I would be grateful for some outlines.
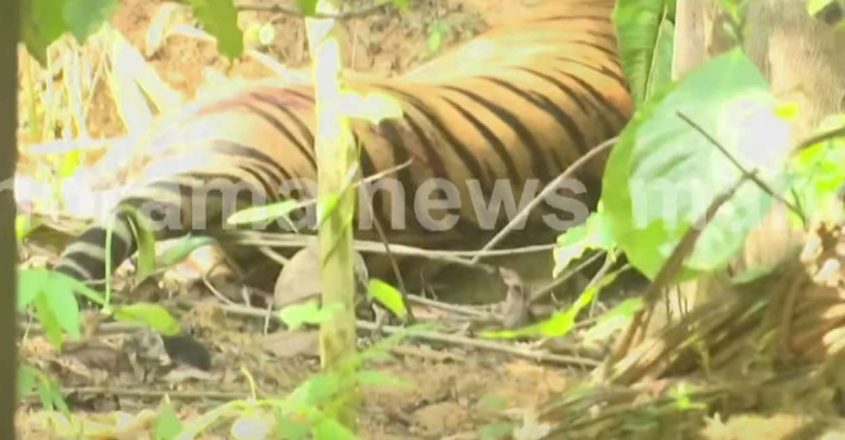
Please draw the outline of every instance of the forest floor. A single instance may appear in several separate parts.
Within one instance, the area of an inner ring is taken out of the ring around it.
[[[26,358],[59,376],[74,414],[104,414],[119,410],[136,417],[143,409],[156,408],[166,393],[178,406],[179,417],[195,416],[229,400],[247,398],[251,391],[250,379],[261,395],[285,395],[319,369],[315,333],[262,333],[262,319],[220,311],[220,301],[198,282],[182,300],[187,312],[181,317],[213,352],[211,372],[204,374],[181,373],[141,383],[133,370],[122,368],[120,348],[127,336],[120,332],[92,337],[92,341],[58,355],[42,336],[32,335],[20,347]],[[377,361],[373,368],[407,382],[408,387],[376,387],[365,391],[359,419],[360,436],[369,439],[458,439],[495,438],[499,421],[521,421],[520,411],[529,410],[564,390],[585,373],[584,367],[539,361],[519,354],[532,348],[526,343],[501,343],[505,350],[479,348],[457,337],[450,340],[406,341],[391,349],[391,357]],[[412,9],[404,13],[382,12],[345,22],[350,40],[348,66],[358,70],[388,75],[415,65],[458,42],[507,17],[508,8],[520,0],[427,0],[412,2]],[[254,58],[240,60],[231,65],[218,55],[213,43],[182,34],[172,34],[157,49],[149,46],[161,2],[146,0],[124,0],[111,23],[132,45],[147,53],[146,59],[166,84],[189,99],[221,77],[259,78],[274,74]],[[276,36],[253,47],[293,69],[308,65],[304,26],[299,18],[267,12],[249,12],[241,15],[242,27],[272,23]],[[121,137],[127,130],[105,84],[93,93],[87,111],[87,133],[93,138]],[[736,433],[725,428],[712,438],[775,438],[790,430],[795,420],[782,417],[754,423],[747,421]],[[23,438],[47,438],[42,414],[24,405],[20,415]],[[417,318],[455,317],[454,313],[430,306],[414,305]],[[124,438],[142,438],[142,427],[123,432]],[[118,417],[100,416],[103,424],[117,423]],[[35,140],[23,130],[22,143]]]

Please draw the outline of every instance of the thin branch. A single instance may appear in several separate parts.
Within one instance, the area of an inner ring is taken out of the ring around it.
[[[769,195],[786,206],[802,219],[802,223],[806,224],[807,220],[803,212],[794,205],[778,194],[766,183],[754,173],[747,169],[716,139],[699,125],[680,111],[676,111],[677,115],[685,122],[709,141],[713,145],[745,176],[746,176],[760,188]]]
[[[573,163],[561,174],[551,182],[521,211],[498,233],[487,243],[471,261],[473,263],[477,263],[483,253],[491,249],[507,236],[511,232],[515,229],[518,223],[528,216],[531,211],[535,208],[551,193],[556,190],[559,184],[566,180],[590,160],[612,147],[617,141],[619,137],[614,137],[603,142],[581,157]]]
[[[323,19],[346,20],[354,18],[359,18],[371,15],[381,10],[390,6],[390,2],[381,2],[354,10],[342,12],[336,14],[314,13],[308,17]],[[277,4],[266,4],[239,2],[234,5],[238,10],[243,11],[271,12],[301,18],[305,18],[302,12],[294,8],[284,6]]]
[[[599,366],[601,362],[590,358],[572,355],[563,355],[516,346],[489,340],[471,338],[464,336],[448,334],[431,331],[410,329],[394,326],[379,326],[375,323],[358,320],[355,325],[359,330],[372,331],[377,330],[389,334],[404,334],[409,338],[431,342],[435,342],[500,352],[531,360],[570,366],[595,367]],[[223,311],[244,316],[266,318],[269,314],[264,310],[236,305],[218,305]],[[272,319],[277,319],[276,315],[271,313]]]

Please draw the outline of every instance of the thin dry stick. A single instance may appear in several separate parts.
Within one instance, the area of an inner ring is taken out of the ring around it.
[[[612,147],[617,141],[619,137],[614,137],[600,144],[574,162],[561,174],[551,182],[521,211],[498,233],[487,243],[471,261],[471,263],[477,263],[483,253],[491,249],[507,236],[519,223],[551,193],[556,190],[559,184],[566,180],[590,160]]]
[[[806,218],[803,212],[794,205],[779,195],[766,183],[754,173],[744,167],[721,143],[694,121],[678,110],[677,114],[680,118],[708,140],[714,146],[745,176],[746,176],[766,193],[786,206],[801,218],[802,222],[806,224]]]
[[[403,334],[410,338],[432,342],[436,342],[501,352],[540,362],[586,367],[596,367],[601,364],[598,360],[577,356],[563,355],[517,347],[489,340],[476,339],[463,336],[440,333],[432,331],[417,330],[394,326],[380,326],[375,323],[357,320],[356,326],[359,330],[378,331],[388,334]],[[269,315],[275,319],[275,315],[259,309],[237,305],[219,305],[220,309],[228,313],[261,318],[265,318]]]
[[[407,314],[409,323],[413,323],[415,319],[413,312],[408,300],[408,292],[403,277],[396,261],[391,251],[389,242],[371,203],[368,203],[368,207],[373,223],[385,249],[385,253],[391,265],[394,275],[397,279],[399,285],[399,289],[403,304]]]
[[[322,19],[347,20],[353,18],[359,18],[371,15],[391,5],[388,1],[367,6],[357,10],[341,12],[336,14],[315,13],[310,17]],[[291,8],[276,4],[265,4],[245,3],[239,2],[234,5],[238,10],[247,11],[251,11],[272,12],[301,18],[305,18],[301,11]]]
[[[529,303],[535,303],[550,293],[555,289],[570,279],[576,274],[594,262],[606,252],[596,252],[574,268],[570,270],[565,274],[559,277],[537,291],[530,296]]]
[[[477,309],[476,308],[446,303],[434,300],[417,295],[409,294],[408,299],[410,302],[435,308],[464,315],[468,315],[475,318],[493,318],[490,314]]]

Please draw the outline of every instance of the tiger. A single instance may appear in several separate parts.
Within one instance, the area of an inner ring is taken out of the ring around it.
[[[399,75],[380,77],[349,73],[342,78],[344,86],[361,94],[376,93],[390,98],[401,106],[401,116],[377,121],[351,119],[351,131],[359,152],[360,176],[382,176],[362,184],[370,210],[358,209],[355,236],[374,237],[373,221],[383,225],[389,242],[429,247],[457,246],[482,243],[507,225],[509,212],[479,213],[479,195],[489,197],[506,190],[524,198],[526,189],[536,193],[599,144],[618,135],[632,115],[632,99],[621,63],[611,16],[616,0],[540,0],[520,16],[499,25]],[[69,243],[53,269],[87,283],[102,283],[106,276],[107,240],[110,231],[110,268],[116,268],[138,251],[138,218],[165,226],[152,229],[156,241],[198,234],[212,236],[225,234],[227,217],[236,209],[288,200],[314,200],[317,174],[315,148],[315,102],[313,86],[274,79],[256,80],[235,90],[189,104],[180,114],[159,122],[145,139],[143,164],[132,178],[132,188],[117,202],[112,221],[95,223]],[[578,170],[577,178],[529,214],[516,240],[546,241],[595,206],[607,153],[600,154]],[[429,202],[438,195],[452,195],[457,202],[445,207],[443,198],[425,206],[419,200],[422,191]],[[436,207],[420,215],[423,206]],[[574,207],[562,216],[563,206]]]

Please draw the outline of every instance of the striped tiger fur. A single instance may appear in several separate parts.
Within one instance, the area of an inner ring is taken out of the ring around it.
[[[404,188],[405,207],[397,211],[405,226],[393,224],[392,209],[397,201],[388,191],[375,192],[371,206],[392,242],[429,246],[470,242],[493,235],[508,220],[502,211],[489,225],[477,215],[470,192],[480,188],[487,196],[499,184],[513,189],[517,202],[528,184],[533,185],[532,196],[592,148],[618,133],[631,116],[632,104],[619,62],[611,15],[615,0],[549,0],[539,2],[520,18],[489,31],[419,67],[393,78],[349,77],[347,85],[358,92],[380,92],[398,100],[405,115],[376,124],[354,119],[353,134],[360,145],[361,172],[366,177],[411,162],[390,176]],[[173,222],[173,227],[155,232],[158,240],[200,232],[215,234],[231,207],[223,206],[222,196],[210,193],[197,204],[190,203],[191,193],[218,182],[224,188],[238,187],[272,202],[280,199],[316,197],[313,191],[301,187],[298,194],[278,190],[282,184],[298,178],[316,182],[316,158],[313,148],[315,124],[313,90],[307,86],[261,80],[230,94],[194,104],[180,116],[160,123],[143,150],[150,159],[119,206],[153,209],[149,218]],[[106,236],[105,226],[97,225],[84,232],[62,252],[56,269],[85,281],[103,280]],[[460,194],[457,223],[440,231],[422,225],[414,209],[414,191],[434,179],[453,183]],[[112,268],[136,252],[133,217],[119,214],[112,230]],[[560,191],[586,200],[597,195],[606,155],[590,162],[578,176],[584,187]],[[530,215],[523,235],[544,241],[561,231],[548,227],[541,216],[560,211],[561,198]],[[206,220],[204,231],[191,223],[197,219]],[[239,207],[256,202],[239,196]]]

